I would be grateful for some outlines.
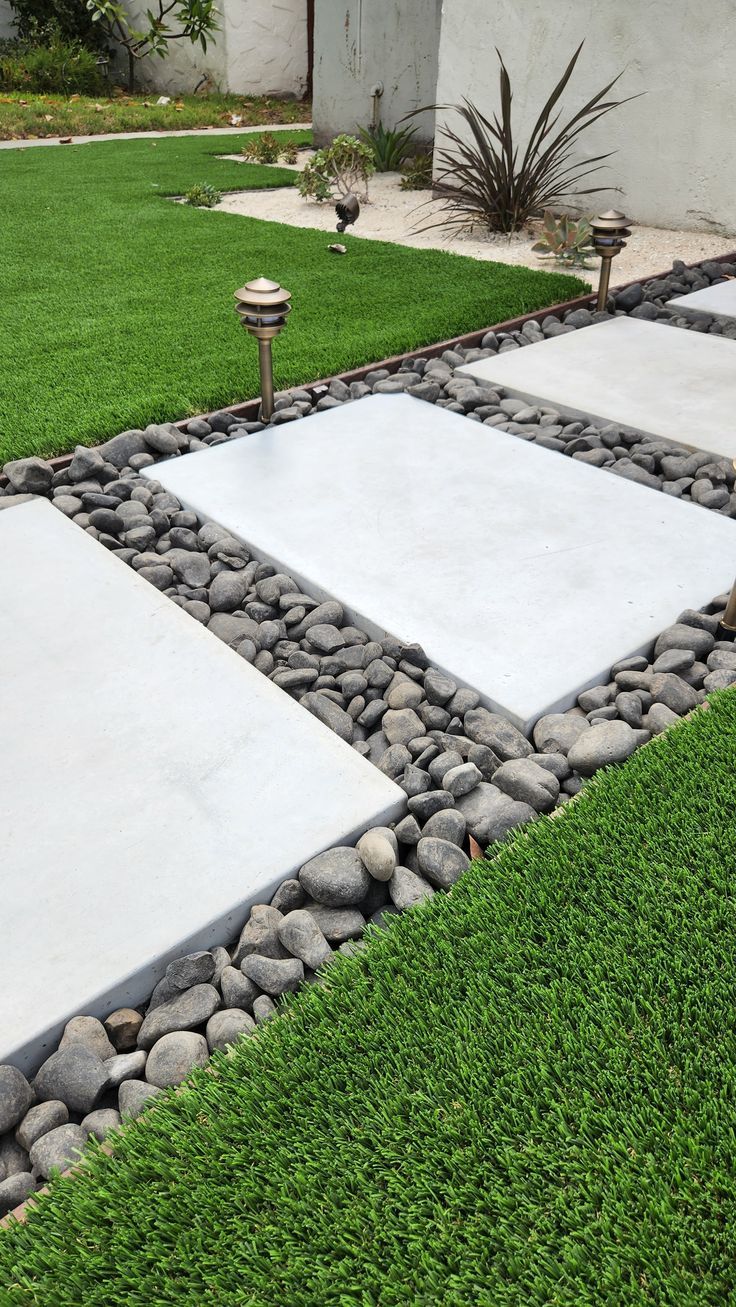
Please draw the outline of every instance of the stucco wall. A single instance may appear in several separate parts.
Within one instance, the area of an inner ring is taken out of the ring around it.
[[[736,185],[732,163],[736,101],[736,4],[729,0],[608,0],[455,0],[444,0],[437,101],[453,103],[465,95],[487,114],[498,106],[496,45],[502,53],[512,80],[516,126],[522,141],[583,35],[587,40],[566,94],[565,104],[578,108],[621,70],[626,70],[613,94],[647,94],[606,117],[581,138],[581,154],[617,150],[599,184],[621,185],[623,192],[594,195],[581,206],[599,211],[615,203],[637,221],[662,226],[736,233]]]
[[[302,98],[307,87],[307,0],[227,0],[225,5],[228,90],[243,93],[246,89],[253,94],[290,94]]]
[[[12,38],[15,34],[15,30],[13,26],[14,13],[10,5],[7,0],[0,0],[0,39],[5,39]]]
[[[170,43],[168,56],[164,59],[148,57],[137,64],[137,84],[165,94],[183,93],[194,90],[204,77],[208,78],[214,90],[244,94],[269,94],[303,96],[307,80],[307,0],[220,0],[220,31],[204,53],[199,45],[185,40]],[[143,27],[149,0],[126,0],[126,7],[135,23],[138,19]],[[121,71],[127,66],[122,59],[117,66]]]
[[[390,128],[406,113],[434,101],[437,76],[441,0],[315,0],[315,50],[313,118],[317,140],[324,141],[339,132],[351,132],[370,121],[372,109],[371,87],[379,81],[385,86],[381,102],[381,120]],[[416,123],[425,139],[432,136],[433,116],[429,113]]]

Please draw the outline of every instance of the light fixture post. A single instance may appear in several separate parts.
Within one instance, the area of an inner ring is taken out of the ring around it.
[[[291,294],[277,283],[265,278],[258,278],[248,283],[235,293],[236,309],[243,326],[258,342],[261,397],[260,417],[264,421],[270,421],[274,411],[274,386],[273,382],[272,341],[284,327],[288,314],[291,310]]]
[[[592,243],[601,260],[601,265],[596,305],[597,311],[605,311],[607,303],[610,280],[612,259],[626,246],[626,238],[632,234],[628,225],[630,220],[621,211],[611,210],[591,220]]]
[[[261,399],[261,418],[266,421],[270,421],[274,411],[274,389],[272,348],[271,339],[267,338],[258,338]]]
[[[718,628],[718,638],[733,641],[736,639],[736,580],[735,580],[728,599],[725,611]]]

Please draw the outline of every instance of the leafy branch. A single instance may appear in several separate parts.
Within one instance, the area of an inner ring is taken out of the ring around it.
[[[93,22],[98,22],[109,38],[123,46],[128,54],[129,76],[129,91],[134,89],[136,61],[152,54],[164,58],[170,41],[188,39],[192,44],[199,43],[203,51],[207,51],[207,43],[219,29],[218,16],[214,0],[157,0],[157,12],[151,9],[146,10],[147,28],[137,28],[133,26],[123,5],[114,0],[86,0],[86,7],[90,11]],[[172,26],[168,19],[172,19],[176,26]]]

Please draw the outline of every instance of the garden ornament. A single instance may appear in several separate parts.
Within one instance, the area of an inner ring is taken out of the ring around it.
[[[351,192],[342,199],[337,201],[335,206],[335,210],[339,220],[336,228],[338,232],[344,232],[348,226],[355,223],[360,213],[360,204],[355,194]]]

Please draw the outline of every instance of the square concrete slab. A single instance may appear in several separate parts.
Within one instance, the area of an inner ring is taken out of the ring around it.
[[[463,366],[458,372],[502,386],[509,394],[549,405],[571,416],[613,423],[728,458],[736,458],[736,341],[677,329],[628,317],[621,317],[531,346]]]
[[[421,643],[432,661],[526,729],[543,713],[572,704],[579,691],[606,676],[614,660],[643,650],[684,606],[699,606],[729,585],[736,567],[736,523],[408,396],[375,396],[204,451],[157,464],[150,473],[198,514],[221,524],[315,595],[339,599],[353,620],[379,638],[386,633]]]
[[[705,314],[709,316],[736,319],[736,278],[669,300],[667,306],[685,316],[697,318]]]
[[[0,754],[2,945],[0,952],[0,1058],[30,1070],[47,1055],[64,1022],[77,1012],[104,1016],[112,1007],[142,1002],[174,955],[223,942],[239,931],[250,902],[268,900],[275,887],[314,854],[401,813],[405,797],[399,788],[230,649],[43,500],[0,513],[0,578],[2,642],[2,747]]]

